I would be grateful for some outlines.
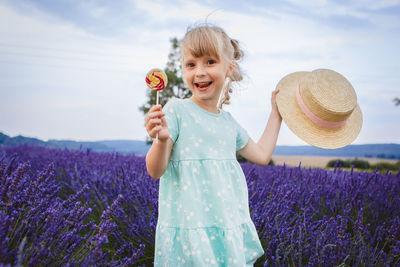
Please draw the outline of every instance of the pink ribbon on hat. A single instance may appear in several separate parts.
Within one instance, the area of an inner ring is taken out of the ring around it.
[[[296,95],[297,101],[301,109],[308,118],[319,126],[327,128],[334,128],[340,126],[341,126],[345,123],[347,119],[342,121],[336,122],[332,122],[324,120],[315,115],[306,105],[301,97],[300,92],[300,84],[299,82],[297,86]]]

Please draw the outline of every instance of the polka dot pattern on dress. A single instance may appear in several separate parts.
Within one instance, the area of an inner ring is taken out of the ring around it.
[[[159,215],[156,231],[155,266],[250,266],[264,253],[249,212],[247,184],[242,170],[236,159],[236,151],[242,148],[247,142],[249,137],[246,132],[232,117],[229,113],[222,110],[217,114],[210,113],[201,108],[189,99],[182,100],[172,99],[165,105],[166,114],[165,118],[174,144],[166,171],[160,179],[159,200]]]

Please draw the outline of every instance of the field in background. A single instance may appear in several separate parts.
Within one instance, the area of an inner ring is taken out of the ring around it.
[[[298,166],[300,161],[303,168],[304,167],[325,168],[327,164],[330,160],[339,159],[346,160],[350,159],[354,159],[354,157],[336,157],[314,156],[299,156],[277,155],[273,155],[272,159],[276,165],[283,165],[284,163],[288,166]],[[357,159],[365,160],[372,164],[376,164],[377,162],[381,162],[396,163],[399,159],[393,159],[371,158],[361,158],[361,157]]]

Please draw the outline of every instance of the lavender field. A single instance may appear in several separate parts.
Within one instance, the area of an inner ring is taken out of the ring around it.
[[[0,147],[0,266],[152,266],[154,249],[154,238],[157,214],[158,181],[151,179],[146,172],[144,159],[136,156],[75,150],[52,150],[39,147]],[[255,264],[262,266],[400,266],[400,174],[347,171],[337,168],[333,170],[309,169],[298,167],[274,166],[261,167],[244,162],[242,166],[247,179],[251,214],[266,254]]]

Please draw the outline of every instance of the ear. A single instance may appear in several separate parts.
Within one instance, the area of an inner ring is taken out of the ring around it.
[[[235,65],[235,61],[234,63],[233,59],[229,65],[226,75],[226,77],[224,78],[230,77],[233,71],[234,71]]]

